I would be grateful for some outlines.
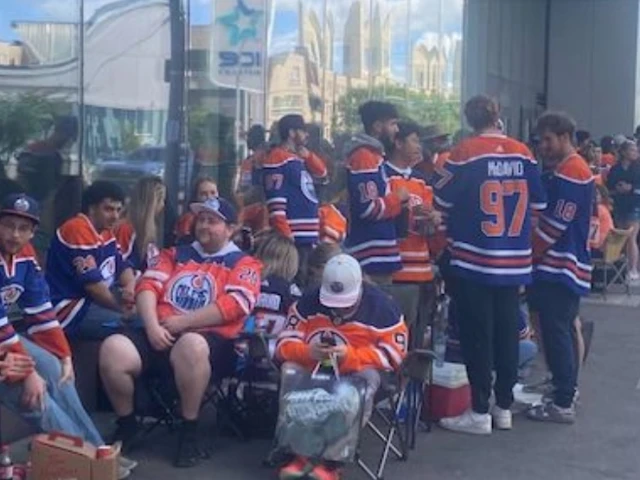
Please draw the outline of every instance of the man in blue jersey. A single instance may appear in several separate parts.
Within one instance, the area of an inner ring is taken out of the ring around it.
[[[101,340],[118,330],[120,319],[131,317],[133,313],[135,279],[133,271],[123,259],[112,229],[119,219],[124,200],[124,193],[118,185],[105,181],[96,181],[83,192],[81,213],[63,223],[57,230],[48,252],[46,275],[57,316],[69,337],[93,340]],[[116,286],[120,288],[118,296],[114,292]]]
[[[441,420],[441,425],[449,430],[477,434],[489,434],[492,430],[492,416],[495,429],[511,429],[512,421],[510,408],[513,401],[512,389],[517,380],[519,335],[518,320],[520,285],[531,283],[532,261],[531,232],[531,209],[545,209],[545,197],[536,161],[525,145],[504,135],[499,128],[499,108],[495,101],[485,96],[478,96],[469,100],[464,108],[467,121],[475,132],[475,136],[463,140],[452,152],[451,157],[437,173],[439,178],[435,185],[436,203],[446,212],[446,223],[449,240],[449,273],[451,291],[456,308],[461,348],[472,392],[472,409],[460,416]],[[490,414],[489,400],[492,386],[492,372],[497,372],[494,388],[496,403]]]
[[[298,280],[303,281],[306,275],[309,254],[318,242],[319,219],[318,214],[318,199],[314,183],[327,183],[327,168],[323,159],[307,148],[308,135],[303,116],[292,114],[282,117],[278,123],[278,132],[282,144],[271,149],[262,165],[263,181],[267,205],[269,212],[269,222],[271,227],[283,235],[293,240],[299,253],[300,265]]]
[[[575,123],[564,114],[548,113],[539,118],[537,129],[541,139],[540,150],[549,173],[544,176],[544,184],[549,198],[548,207],[541,215],[534,233],[534,282],[531,292],[532,305],[538,311],[544,348],[554,387],[553,402],[538,406],[527,412],[530,419],[563,423],[573,423],[575,419],[574,400],[577,378],[576,354],[573,339],[574,320],[578,317],[580,297],[589,292],[591,279],[589,232],[594,194],[594,179],[587,162],[577,153],[572,141],[575,133]]]
[[[354,136],[346,147],[347,158],[346,163],[350,214],[349,219],[348,232],[345,244],[349,253],[358,260],[364,272],[375,281],[382,284],[391,283],[393,273],[402,268],[396,229],[396,219],[403,213],[408,214],[409,194],[405,187],[392,192],[383,165],[386,156],[392,149],[394,140],[398,132],[398,112],[392,104],[376,101],[369,101],[361,106],[359,111],[365,132]]]

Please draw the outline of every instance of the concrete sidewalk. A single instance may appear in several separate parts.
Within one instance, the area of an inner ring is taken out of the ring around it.
[[[542,478],[553,480],[640,479],[640,309],[629,305],[621,306],[603,305],[598,300],[585,303],[582,315],[596,322],[596,328],[591,353],[580,382],[581,398],[578,422],[573,426],[537,424],[517,415],[513,431],[495,433],[489,437],[475,437],[449,433],[435,428],[431,434],[420,434],[417,447],[407,462],[390,461],[385,478],[409,480],[428,479],[484,479],[535,480]],[[175,438],[160,430],[148,439],[143,452],[133,456],[140,464],[132,480],[182,479],[186,480],[235,479],[240,480],[276,478],[274,472],[261,466],[261,461],[269,450],[270,441],[253,441],[241,443],[233,439],[222,438],[217,441],[213,458],[193,470],[175,470],[170,466]],[[371,448],[380,444],[369,438],[363,450],[377,458],[379,450]],[[344,478],[363,479],[367,477],[353,467]]]

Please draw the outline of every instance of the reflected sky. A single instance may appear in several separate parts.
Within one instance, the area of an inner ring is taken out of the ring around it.
[[[403,78],[405,72],[408,46],[423,43],[430,47],[438,45],[439,32],[450,38],[460,38],[462,33],[463,0],[363,0],[365,20],[370,12],[370,4],[380,3],[382,19],[389,18],[391,27],[391,51],[390,59],[392,75]],[[13,21],[50,21],[72,22],[78,17],[78,0],[1,0],[2,6],[0,10],[0,40],[7,41],[17,40],[16,32],[10,27]],[[299,0],[273,0],[275,7],[270,54],[275,54],[291,51],[297,41],[299,24]],[[332,66],[335,71],[341,72],[343,68],[343,40],[349,9],[354,0],[328,0],[327,11],[334,20],[334,62]],[[190,0],[191,23],[195,25],[207,25],[212,22],[212,0]],[[98,9],[108,4],[130,4],[136,1],[146,2],[148,0],[84,0],[86,19],[90,19]],[[322,25],[324,10],[322,0],[304,0],[305,8],[313,10]],[[411,4],[411,15],[407,15],[407,6]],[[411,39],[406,39],[409,30]]]

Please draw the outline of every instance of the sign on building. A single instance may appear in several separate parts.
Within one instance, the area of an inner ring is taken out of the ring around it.
[[[211,39],[211,62],[210,75],[213,82],[220,86],[245,90],[259,93],[263,92],[267,66],[267,47],[269,36],[271,0],[217,0],[213,2],[213,33]]]

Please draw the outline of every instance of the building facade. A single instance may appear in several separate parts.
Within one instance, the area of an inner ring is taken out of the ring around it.
[[[229,194],[237,163],[246,153],[244,134],[256,122],[270,128],[283,114],[300,113],[331,142],[360,129],[356,106],[371,97],[396,102],[402,113],[424,125],[438,123],[452,134],[461,128],[460,103],[476,93],[488,93],[500,101],[506,126],[511,134],[527,139],[538,115],[546,108],[565,109],[596,135],[631,132],[640,119],[639,0],[89,0],[69,0],[65,2],[4,0],[0,28],[0,105],[2,122],[24,115],[10,138],[0,135],[1,174],[12,179],[16,174],[16,154],[30,142],[46,137],[57,115],[75,115],[80,125],[80,137],[66,154],[65,175],[82,176],[85,183],[99,177],[100,166],[106,161],[133,161],[145,149],[167,150],[154,171],[174,182],[181,155],[193,158],[199,172],[216,177],[224,194]],[[175,203],[186,203],[191,179],[181,176],[180,185],[171,185]]]

